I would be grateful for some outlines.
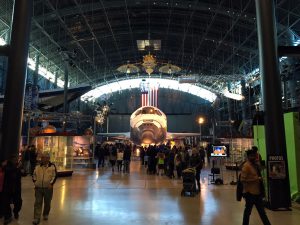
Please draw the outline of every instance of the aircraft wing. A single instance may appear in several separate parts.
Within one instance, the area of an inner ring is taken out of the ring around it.
[[[39,91],[39,96],[38,103],[39,109],[44,110],[55,110],[63,106],[64,102],[64,89],[62,88],[57,88],[59,89],[45,90]],[[76,87],[70,87],[68,90],[67,99],[68,103],[78,98],[92,89],[93,88],[89,85],[80,85]]]
[[[200,136],[200,133],[177,133],[167,132],[167,138],[166,138],[167,140],[174,139],[183,139],[187,137],[191,137]]]
[[[44,90],[39,91],[38,104],[38,108],[41,110],[46,110],[53,111],[63,106],[64,102],[64,89],[62,88],[56,88],[58,89]],[[67,99],[68,103],[78,98],[92,89],[92,86],[88,85],[80,85],[76,87],[70,87],[68,90]],[[0,95],[0,109],[3,108],[4,99],[4,95]]]
[[[118,133],[97,133],[98,136],[107,137],[109,137],[120,140],[129,140],[130,138],[130,132],[120,132]]]

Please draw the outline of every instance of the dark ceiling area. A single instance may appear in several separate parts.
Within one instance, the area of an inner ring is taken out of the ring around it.
[[[123,73],[116,70],[121,65],[141,63],[145,55],[150,54],[156,57],[157,62],[174,64],[182,69],[177,73],[164,73],[155,71],[150,75],[176,79],[180,76],[187,75],[193,75],[197,77],[198,83],[213,88],[216,83],[226,86],[228,82],[239,81],[253,70],[258,67],[258,50],[256,26],[255,0],[187,0],[183,1],[175,0],[34,0],[34,14],[32,23],[30,57],[34,59],[39,54],[41,64],[53,73],[57,72],[62,79],[66,59],[70,68],[70,81],[72,86],[81,83],[88,83],[94,86],[113,81],[147,75],[143,70],[137,73]],[[278,44],[283,45],[292,45],[293,40],[298,40],[300,32],[300,1],[294,0],[275,0],[278,36]],[[1,24],[0,30],[4,30],[6,24],[10,24],[11,12],[13,1],[1,0]],[[147,47],[142,51],[138,49],[137,40],[157,40],[160,44],[159,48]]]

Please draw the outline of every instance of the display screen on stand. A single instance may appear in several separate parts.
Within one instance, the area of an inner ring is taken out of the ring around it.
[[[228,155],[228,149],[229,151],[228,146],[227,148],[224,144],[223,146],[213,146],[213,148],[211,154],[212,157],[227,157]]]

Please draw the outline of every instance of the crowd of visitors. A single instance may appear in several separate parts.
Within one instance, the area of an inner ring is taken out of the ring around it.
[[[121,144],[123,143],[109,144],[102,144],[98,143],[95,148],[95,158],[98,159],[97,168],[103,168],[110,165],[113,173],[115,171],[115,167],[117,164],[117,168],[118,172],[130,173],[130,164],[132,152],[132,148],[131,145]]]
[[[50,155],[46,153],[39,154],[34,145],[29,146],[23,146],[19,156],[13,156],[6,160],[0,163],[0,218],[4,217],[4,224],[9,224],[13,217],[17,220],[22,206],[21,187],[21,176],[32,175],[35,189],[34,218],[33,224],[39,224],[41,215],[44,220],[48,220],[53,192],[53,186],[56,180],[57,174],[56,168],[54,164],[50,162]],[[165,176],[171,179],[181,179],[183,170],[190,168],[195,169],[195,184],[197,193],[201,190],[200,185],[200,178],[201,170],[205,162],[205,150],[201,147],[188,145],[177,147],[166,144],[158,145],[154,145],[146,147],[136,146],[120,143],[113,144],[109,143],[104,144],[99,143],[95,148],[95,157],[98,159],[97,168],[111,168],[112,172],[116,170],[120,173],[130,173],[130,162],[135,156],[140,156],[141,167],[145,169],[149,175]],[[241,181],[243,184],[243,196],[246,201],[243,219],[243,224],[249,224],[249,219],[253,206],[255,205],[264,224],[270,224],[265,212],[262,202],[264,195],[263,195],[261,170],[263,163],[255,145],[251,150],[247,151],[247,161],[243,162],[241,166]],[[176,170],[176,177],[174,173]]]

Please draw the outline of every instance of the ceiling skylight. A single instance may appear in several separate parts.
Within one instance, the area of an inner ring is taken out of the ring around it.
[[[43,76],[44,78],[49,79],[53,84],[56,76],[45,68],[41,66],[39,66],[39,75]],[[35,65],[36,65],[34,60],[28,57],[27,63],[29,68],[34,71],[35,69]],[[57,81],[57,86],[59,87],[63,87],[65,82],[58,78]],[[6,41],[2,38],[0,36],[0,46],[6,45]]]
[[[122,91],[122,90],[138,88],[140,87],[141,82],[149,83],[151,87],[157,85],[161,88],[171,89],[186,92],[212,102],[216,99],[217,95],[212,92],[198,86],[184,83],[185,84],[181,84],[176,80],[167,79],[151,78],[147,78],[145,82],[142,78],[132,79],[115,82],[100,86],[82,96],[81,99],[84,100],[92,101],[99,97],[103,96],[101,95]]]

